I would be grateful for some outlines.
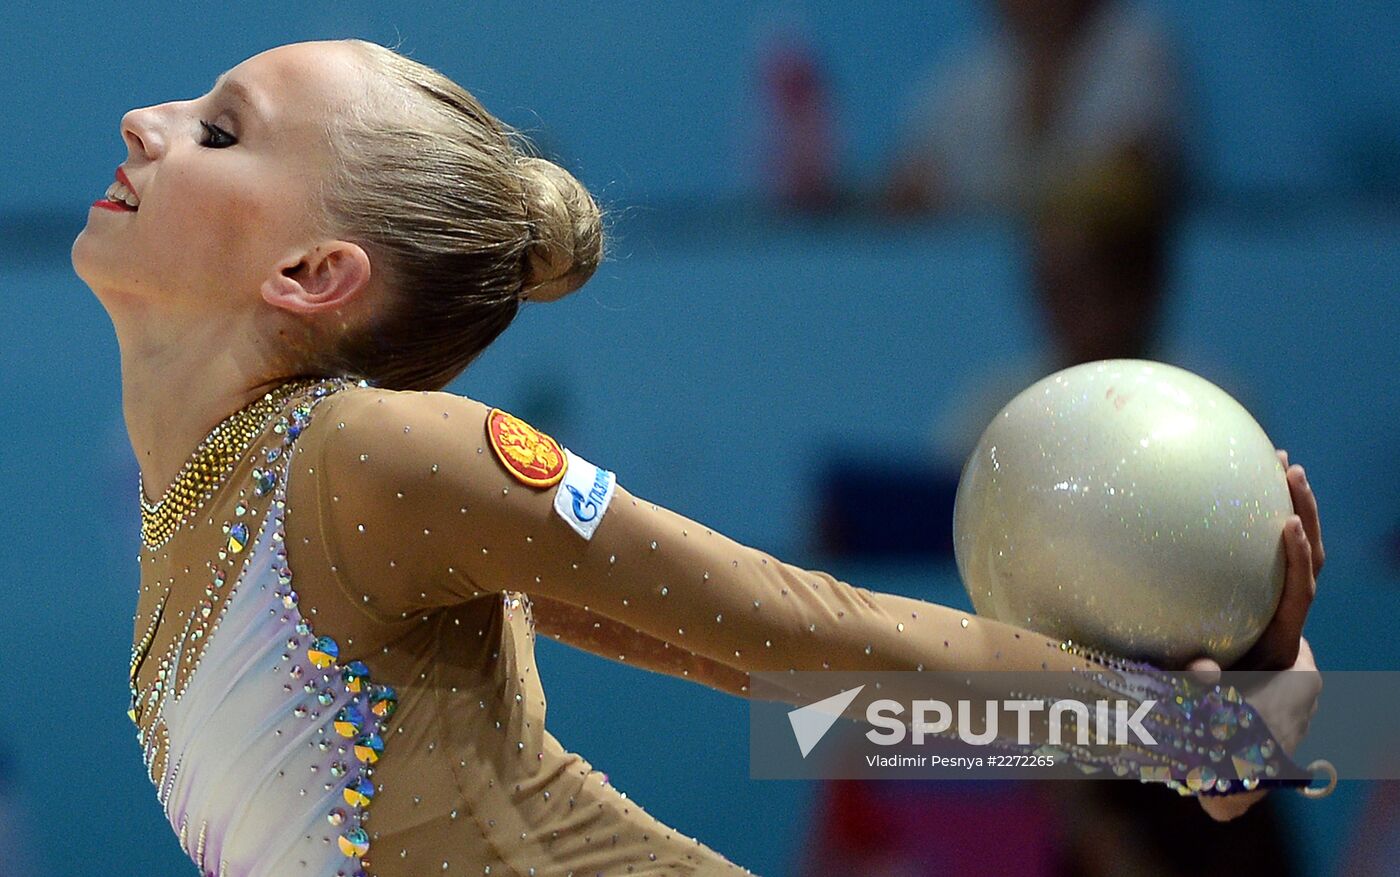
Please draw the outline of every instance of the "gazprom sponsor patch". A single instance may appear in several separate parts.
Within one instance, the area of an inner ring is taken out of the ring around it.
[[[557,489],[554,502],[554,509],[572,528],[587,540],[591,538],[608,507],[615,491],[616,478],[614,473],[596,466],[565,448],[567,460],[564,476]]]

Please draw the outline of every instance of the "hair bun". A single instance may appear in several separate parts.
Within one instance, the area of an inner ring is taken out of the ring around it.
[[[602,225],[600,211],[591,195],[567,170],[548,160],[534,157],[525,157],[520,160],[520,170],[528,208],[527,219],[531,225],[530,242],[524,254],[524,275],[520,297],[532,301],[550,301],[559,299],[582,286],[594,273],[602,257]]]

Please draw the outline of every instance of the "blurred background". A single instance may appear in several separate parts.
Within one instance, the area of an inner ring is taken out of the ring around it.
[[[950,554],[949,515],[960,464],[988,419],[1022,387],[1068,363],[1122,355],[1164,360],[1201,373],[1245,403],[1278,445],[1307,466],[1321,504],[1329,558],[1307,632],[1323,668],[1400,670],[1400,302],[1400,5],[1384,2],[909,0],[898,3],[411,3],[383,0],[270,11],[232,3],[12,5],[0,33],[0,253],[3,475],[12,497],[0,510],[0,665],[7,683],[10,738],[0,749],[0,877],[190,872],[143,773],[125,705],[138,541],[135,467],[121,417],[117,351],[105,313],[69,267],[68,248],[126,152],[117,125],[128,108],[204,94],[218,74],[262,49],[296,40],[355,36],[391,45],[455,78],[593,189],[611,214],[611,257],[587,287],[559,305],[533,307],[452,389],[517,413],[617,474],[628,489],[789,561],[871,588],[967,606]],[[539,646],[553,733],[652,813],[762,875],[1400,874],[1400,793],[1390,785],[1350,782],[1321,802],[1278,793],[1239,824],[1210,825],[1192,802],[1132,784],[785,783],[748,780],[745,702],[668,677],[653,676],[542,640]]]

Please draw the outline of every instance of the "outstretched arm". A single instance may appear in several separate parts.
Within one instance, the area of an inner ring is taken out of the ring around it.
[[[641,634],[747,673],[796,670],[1011,670],[1088,668],[1091,662],[1061,649],[1059,642],[951,608],[872,591],[785,562],[630,493],[619,483],[587,540],[554,508],[558,486],[534,487],[513,476],[487,437],[488,406],[453,394],[358,389],[331,397],[318,425],[302,437],[317,473],[321,528],[352,592],[372,594],[382,610],[424,611],[490,592],[515,590],[576,607]],[[599,642],[604,654],[620,652],[616,643]]]
[[[328,548],[340,561],[340,574],[356,593],[373,594],[381,609],[420,613],[491,592],[514,590],[593,613],[601,625],[577,639],[604,653],[624,653],[626,630],[692,653],[725,679],[724,666],[741,673],[817,670],[1076,670],[1081,681],[1126,674],[1170,699],[1178,682],[1145,667],[1094,655],[1028,631],[946,607],[862,588],[786,563],[630,493],[590,466],[516,421],[516,444],[501,451],[487,437],[491,410],[476,401],[448,394],[361,390],[343,392],[329,400],[329,419],[301,438],[318,473],[321,525]],[[584,514],[596,528],[587,539],[568,523],[570,496],[556,484],[532,484],[530,471],[547,473],[561,455],[570,459],[571,482],[581,486],[574,515]],[[1190,763],[1190,748],[1169,757],[1173,765]],[[607,505],[583,495],[596,486]],[[385,556],[391,558],[392,575],[383,574]],[[671,660],[661,660],[657,669],[676,669]],[[1187,723],[1205,722],[1199,713]]]

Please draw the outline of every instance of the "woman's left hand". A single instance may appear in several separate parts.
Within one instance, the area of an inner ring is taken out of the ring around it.
[[[1300,642],[1305,621],[1316,594],[1316,580],[1325,560],[1317,501],[1301,465],[1289,465],[1287,451],[1279,450],[1278,455],[1285,468],[1294,514],[1286,522],[1283,535],[1286,561],[1285,580],[1279,604],[1269,625],[1250,651],[1228,669],[1237,670],[1282,670],[1292,668],[1298,660]]]
[[[1310,647],[1305,639],[1298,640],[1298,657],[1288,671],[1301,671],[1308,674],[1300,678],[1291,673],[1272,673],[1266,683],[1249,693],[1246,700],[1264,721],[1280,747],[1291,756],[1306,734],[1311,720],[1317,709],[1317,700],[1322,688],[1322,682]],[[1205,811],[1216,821],[1229,821],[1241,815],[1266,794],[1265,789],[1222,796],[1201,796],[1198,800]],[[1205,679],[1219,676],[1220,666],[1209,658],[1202,658],[1192,663],[1190,669]]]
[[[1301,632],[1316,593],[1316,577],[1325,561],[1317,502],[1301,465],[1289,465],[1286,451],[1277,452],[1284,466],[1295,514],[1286,522],[1283,537],[1286,559],[1285,583],[1275,615],[1259,640],[1231,670],[1296,670],[1318,672],[1312,652]],[[1322,682],[1319,676],[1300,702],[1296,685],[1287,685],[1287,697],[1275,697],[1270,691],[1284,689],[1268,683],[1250,698],[1251,705],[1259,709],[1279,743],[1291,755],[1302,738],[1316,708]],[[1203,796],[1199,800],[1206,812],[1217,821],[1227,821],[1242,815],[1267,792],[1260,790],[1226,796]],[[1209,658],[1199,658],[1188,667],[1207,678],[1218,677],[1221,667]]]

